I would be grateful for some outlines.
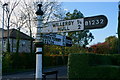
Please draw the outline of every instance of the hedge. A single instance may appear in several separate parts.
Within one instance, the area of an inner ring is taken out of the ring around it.
[[[111,54],[107,55],[93,54],[84,54],[86,53],[82,54],[82,53],[80,54],[70,54],[68,60],[68,76],[70,80],[71,78],[71,80],[75,78],[77,79],[81,79],[82,80],[82,79],[89,80],[89,79],[102,80],[102,79],[107,80],[105,79],[109,80],[113,79],[114,80],[120,79],[120,55],[118,54],[119,55]]]
[[[16,53],[4,53],[3,57],[2,58],[2,70],[3,74],[6,73],[17,72],[18,71],[31,69],[35,69],[35,54],[33,53],[18,53],[20,54]]]
[[[44,56],[43,59],[43,67],[57,66],[62,65],[67,65],[68,60],[68,56]]]
[[[36,63],[36,54],[34,53],[4,53],[3,57],[2,58],[2,70],[3,74],[6,73],[4,74],[8,73],[19,72],[34,69],[35,71]],[[49,67],[54,66],[63,65],[67,64],[68,56],[43,56],[43,67]]]

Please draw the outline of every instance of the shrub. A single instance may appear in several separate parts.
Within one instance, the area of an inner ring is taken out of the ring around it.
[[[4,53],[4,55],[2,57],[2,71],[5,72],[9,72],[11,70],[12,66],[11,67],[12,62],[11,57],[11,53]]]
[[[16,72],[29,69],[35,69],[36,65],[36,54],[34,53],[4,53],[2,61],[3,63],[2,68],[3,74],[6,73]],[[43,67],[47,67],[54,66],[64,65],[67,64],[68,57],[66,56],[43,56]]]
[[[88,53],[90,54],[71,54],[69,55],[68,64],[68,75],[69,79],[77,78],[84,79],[96,79],[94,80],[109,79],[107,80],[114,79],[112,80],[120,79],[120,68],[119,63],[120,59],[120,55],[106,55],[92,54]],[[116,64],[113,65],[114,61]]]
[[[56,66],[63,65],[67,65],[68,60],[68,56],[43,56],[43,66],[45,67]]]
[[[15,72],[20,70],[31,69],[35,69],[35,53],[18,53],[20,54],[16,53],[4,53],[2,61],[3,65],[2,64],[3,75],[4,73]]]

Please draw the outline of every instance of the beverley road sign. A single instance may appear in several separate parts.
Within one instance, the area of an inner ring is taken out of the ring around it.
[[[54,45],[64,46],[68,46],[68,47],[72,46],[72,39],[66,36],[64,36],[54,33],[50,33],[52,34],[44,34],[42,35],[43,41],[45,44]]]
[[[99,16],[87,17],[78,19],[68,20],[62,21],[50,22],[46,25],[45,26],[47,27],[42,28],[41,34],[42,33],[51,33],[64,32],[79,31],[79,30],[90,29],[102,28],[106,26],[108,21],[106,17],[107,16],[101,15],[97,15]]]

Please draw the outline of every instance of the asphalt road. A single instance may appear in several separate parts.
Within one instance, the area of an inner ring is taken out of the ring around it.
[[[19,73],[7,75],[2,76],[2,80],[35,80],[35,71],[28,71],[30,72],[26,72],[20,73],[22,72]],[[59,66],[61,67],[56,67],[47,69],[43,69],[43,72],[55,71],[56,69],[58,72],[58,79],[67,79],[67,67],[65,66]],[[46,77],[47,79],[45,80],[50,79],[52,80],[56,78],[56,75],[54,74],[50,75],[47,75]]]

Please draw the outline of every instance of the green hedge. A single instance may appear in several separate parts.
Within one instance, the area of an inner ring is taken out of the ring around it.
[[[20,54],[16,53],[4,53],[3,57],[2,58],[2,68],[3,74],[6,73],[17,72],[18,71],[30,69],[35,69],[35,54],[33,53],[18,53]]]
[[[117,55],[112,54],[106,55],[92,54],[88,53],[90,54],[70,54],[68,60],[68,75],[69,79],[77,78],[82,79],[89,79],[87,80],[91,79],[100,80],[105,79],[109,80],[111,79],[115,80],[120,79],[120,56],[119,54]]]
[[[28,70],[35,69],[36,65],[36,54],[34,53],[4,53],[2,59],[2,70],[3,74],[6,73],[4,74],[8,73],[17,72],[24,71]],[[54,66],[63,65],[67,64],[68,57],[66,56],[43,56],[43,67],[49,67]]]
[[[62,65],[67,65],[68,60],[68,56],[44,56],[43,59],[43,67],[57,66]]]

